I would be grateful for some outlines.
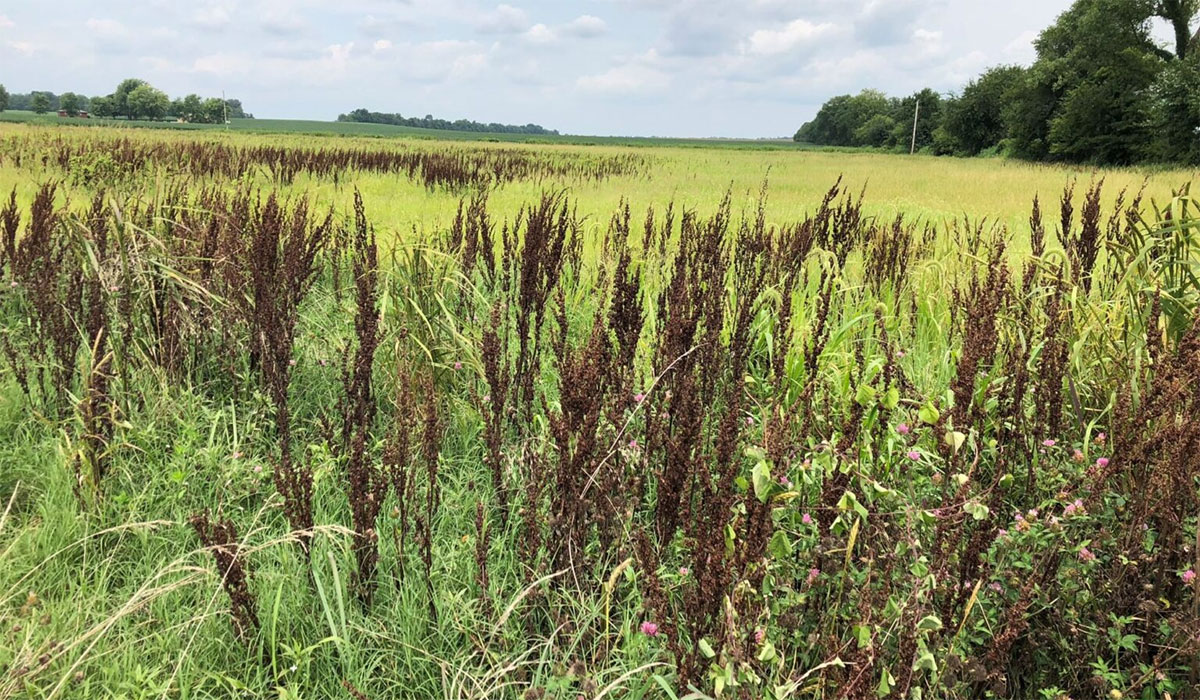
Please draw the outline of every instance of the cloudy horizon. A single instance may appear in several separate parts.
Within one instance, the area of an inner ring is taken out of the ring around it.
[[[174,97],[190,93],[236,97],[259,118],[330,119],[356,108],[418,116],[521,124],[533,122],[568,134],[761,137],[789,136],[831,96],[871,88],[902,96],[927,86],[942,92],[956,91],[990,65],[1032,62],[1035,36],[1071,3],[1067,0],[1015,0],[1005,5],[983,1],[915,0],[604,0],[477,2],[473,0],[343,0],[334,6],[315,0],[202,0],[186,3],[150,0],[133,7],[58,0],[49,13],[43,3],[0,4],[0,82],[11,92],[47,91],[107,95],[123,77],[142,77]]]

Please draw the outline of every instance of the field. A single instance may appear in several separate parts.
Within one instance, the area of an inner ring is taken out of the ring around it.
[[[227,131],[0,124],[0,698],[982,698],[1193,697],[1200,681],[1200,312],[1200,221],[1186,188],[1194,172],[1073,169],[1006,161],[803,150],[768,144],[454,141],[340,125],[340,136],[260,120]]]

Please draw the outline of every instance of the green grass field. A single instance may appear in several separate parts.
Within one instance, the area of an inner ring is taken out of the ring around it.
[[[1192,198],[1173,194],[1196,176],[1185,170],[1121,170],[690,141],[501,142],[366,125],[256,120],[211,129],[72,127],[5,112],[0,125],[0,698],[548,699],[1185,697],[1200,665],[1197,513],[1200,505],[1200,224]],[[276,178],[265,147],[303,164],[292,178]],[[445,185],[423,185],[424,168],[457,172]],[[380,165],[387,157],[422,156],[416,171]]]
[[[97,126],[178,130],[183,131],[238,131],[259,134],[288,134],[465,141],[475,141],[536,144],[543,143],[578,145],[609,145],[629,147],[669,146],[673,147],[800,150],[810,147],[785,139],[720,139],[637,137],[616,137],[573,135],[535,135],[450,131],[380,124],[330,121],[271,119],[233,119],[229,125],[179,123],[171,121],[158,122],[116,119],[77,119],[50,114],[38,115],[31,111],[0,111],[0,122],[22,123],[45,126]]]

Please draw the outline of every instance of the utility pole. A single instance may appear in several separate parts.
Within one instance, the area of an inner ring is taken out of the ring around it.
[[[222,92],[223,118],[226,131],[229,131],[228,104],[225,95],[224,89]],[[914,128],[914,135],[915,133],[915,126]]]
[[[917,98],[915,110],[911,144],[910,151],[910,155],[915,154],[915,145],[917,134],[917,128],[919,116],[920,101]]]

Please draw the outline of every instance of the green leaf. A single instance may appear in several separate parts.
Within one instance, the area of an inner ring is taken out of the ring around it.
[[[764,640],[764,641],[757,657],[759,661],[768,663],[776,659],[776,652],[772,643],[768,640]]]
[[[787,557],[792,553],[793,549],[792,544],[785,531],[781,530],[775,532],[768,544],[768,551],[774,558],[781,559]]]
[[[864,519],[868,516],[868,511],[859,501],[856,496],[852,491],[847,490],[838,502],[838,507],[841,511],[846,512],[852,510]]]
[[[958,431],[948,431],[944,437],[945,444],[952,447],[953,451],[956,452],[961,448],[966,439],[966,435]]]
[[[930,403],[927,403],[919,409],[918,414],[919,419],[926,424],[933,425],[939,421],[940,417],[940,413],[937,408]]]
[[[859,648],[866,648],[870,646],[871,642],[871,628],[867,625],[860,625],[862,624],[853,626],[853,633]]]
[[[917,629],[921,631],[936,631],[941,629],[943,625],[940,619],[935,615],[927,615],[918,622]]]
[[[877,697],[884,698],[892,692],[892,687],[896,681],[888,669],[884,669],[878,686],[876,690]]]
[[[874,402],[876,394],[876,390],[868,384],[860,384],[858,387],[855,400],[860,406],[867,407],[871,405]]]
[[[784,490],[782,486],[773,480],[772,481],[770,466],[766,461],[760,461],[753,467],[751,476],[755,495],[762,503],[767,503],[773,497]]]
[[[937,666],[936,661],[932,653],[926,650],[919,654],[914,664],[914,670],[926,670],[932,673],[937,673]]]
[[[710,643],[706,639],[702,638],[698,644],[699,649],[705,658],[715,658],[716,654]]]
[[[897,387],[893,386],[887,390],[882,401],[884,408],[888,410],[894,410],[898,407],[900,400],[900,394]]]
[[[972,516],[975,520],[980,521],[984,520],[990,515],[990,509],[985,505],[976,501],[971,501],[964,503],[963,508],[964,511]]]

